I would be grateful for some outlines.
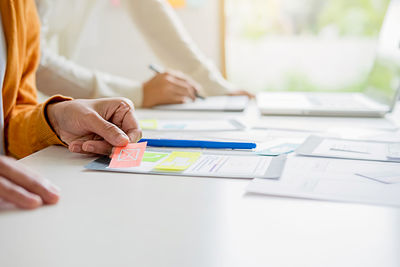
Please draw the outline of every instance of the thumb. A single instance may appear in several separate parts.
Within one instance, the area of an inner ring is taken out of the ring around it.
[[[105,120],[99,115],[95,112],[94,116],[90,116],[90,120],[87,122],[88,130],[98,135],[108,142],[110,144],[113,146],[124,146],[128,144],[129,142],[129,137],[119,128],[115,125]]]

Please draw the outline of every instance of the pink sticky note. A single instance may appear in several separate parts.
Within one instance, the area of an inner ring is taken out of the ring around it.
[[[135,167],[140,166],[147,144],[147,142],[142,142],[144,143],[131,143],[124,147],[118,147],[114,150],[111,161],[109,167],[110,168],[124,168]]]

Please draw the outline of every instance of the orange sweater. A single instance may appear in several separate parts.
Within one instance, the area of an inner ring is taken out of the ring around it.
[[[35,5],[34,0],[1,0],[0,5],[3,27],[7,48],[7,63],[2,92],[3,96],[3,104],[5,123],[5,142],[8,153],[18,158],[26,156],[34,152],[54,144],[63,144],[54,132],[46,119],[46,106],[50,103],[67,100],[69,99],[61,96],[55,96],[51,98],[43,104],[38,104],[37,99],[35,75],[40,56],[40,26]]]

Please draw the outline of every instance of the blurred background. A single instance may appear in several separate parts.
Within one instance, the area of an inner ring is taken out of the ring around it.
[[[312,91],[330,90],[335,91],[360,91],[374,59],[377,38],[389,0],[226,0],[227,28],[226,44],[228,77],[233,82],[255,91],[271,90]]]
[[[389,0],[223,0],[184,0],[170,0],[189,33],[204,53],[222,70],[226,69],[227,78],[234,83],[253,92],[268,90],[313,91],[327,90],[342,91],[356,91],[360,90],[373,61],[379,31]],[[82,36],[85,36],[79,46],[80,50],[74,57],[75,61],[89,67],[140,80],[148,79],[152,74],[146,67],[151,63],[157,63],[157,59],[146,46],[139,33],[121,7],[108,0],[100,0]]]

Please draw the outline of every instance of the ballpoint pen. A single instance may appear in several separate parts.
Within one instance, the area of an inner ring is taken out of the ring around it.
[[[257,146],[255,143],[243,142],[226,142],[216,141],[194,140],[168,139],[146,139],[142,138],[139,142],[147,142],[147,146],[160,147],[169,147],[192,148],[198,148],[221,149],[253,149]]]

